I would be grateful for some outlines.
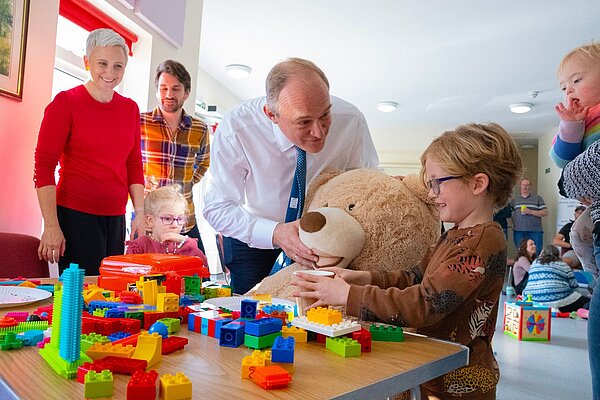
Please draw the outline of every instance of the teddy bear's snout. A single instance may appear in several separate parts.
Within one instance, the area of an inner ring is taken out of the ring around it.
[[[323,228],[326,223],[326,219],[324,215],[319,212],[311,211],[302,216],[300,220],[300,228],[304,231],[308,233],[312,233],[317,232]]]

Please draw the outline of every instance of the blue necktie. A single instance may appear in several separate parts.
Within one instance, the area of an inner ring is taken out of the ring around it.
[[[300,218],[303,210],[304,200],[306,185],[306,152],[302,149],[296,146],[297,153],[296,168],[287,208],[285,221],[286,223],[294,221]],[[293,262],[283,251],[277,259],[269,275],[272,275]]]

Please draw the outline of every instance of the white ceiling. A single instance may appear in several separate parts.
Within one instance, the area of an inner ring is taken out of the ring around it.
[[[497,121],[522,142],[533,141],[554,129],[559,124],[553,106],[562,99],[556,78],[557,65],[567,50],[600,38],[600,0],[420,0],[416,1],[396,0],[251,0],[204,0],[199,66],[242,100],[264,95],[264,80],[271,67],[280,60],[293,56],[310,59],[323,69],[331,82],[331,93],[354,103],[365,114],[378,149],[388,152],[406,152],[407,148],[424,147],[435,136],[462,123]],[[244,64],[253,67],[252,75],[243,81],[226,76],[224,67],[229,64]],[[508,104],[524,101],[533,103],[532,112],[519,115],[509,112]],[[399,103],[398,109],[390,114],[376,111],[376,102],[388,100]],[[539,91],[537,98],[531,99],[531,91]]]

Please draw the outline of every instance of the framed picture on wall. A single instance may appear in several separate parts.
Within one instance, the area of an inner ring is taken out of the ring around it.
[[[30,0],[0,0],[0,95],[7,96],[21,101],[22,97],[24,73],[28,19],[29,5]]]

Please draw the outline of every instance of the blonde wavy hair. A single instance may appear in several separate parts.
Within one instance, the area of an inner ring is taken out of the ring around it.
[[[177,184],[176,185],[164,186],[153,190],[147,194],[144,200],[144,212],[148,215],[157,215],[163,209],[169,207],[180,207],[184,210],[188,209],[186,200],[181,192],[181,186]]]

